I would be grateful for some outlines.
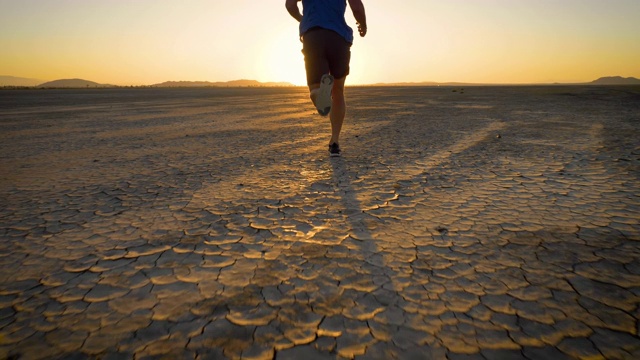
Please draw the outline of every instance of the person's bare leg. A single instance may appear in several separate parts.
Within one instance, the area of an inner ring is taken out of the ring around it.
[[[339,139],[346,112],[346,103],[344,93],[344,89],[346,77],[343,77],[339,79],[335,79],[332,90],[332,106],[330,114],[331,128],[332,133],[329,145],[335,143],[339,144]]]

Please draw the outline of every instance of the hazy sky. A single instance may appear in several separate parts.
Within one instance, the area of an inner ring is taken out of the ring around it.
[[[156,83],[171,80],[225,81],[244,78],[265,81],[287,81],[304,85],[304,65],[297,33],[298,24],[287,13],[282,0],[0,0],[0,74],[41,79],[78,78],[119,85]],[[590,81],[602,76],[616,75],[640,77],[640,0],[363,0],[367,11],[369,32],[366,38],[356,38],[352,51],[352,69],[348,84],[412,81],[519,83]],[[348,8],[347,17],[350,25],[355,28],[355,21]]]

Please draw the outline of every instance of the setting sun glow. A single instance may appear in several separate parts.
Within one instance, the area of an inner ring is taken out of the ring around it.
[[[261,55],[256,58],[257,65],[259,70],[259,76],[258,80],[265,81],[282,81],[289,82],[296,85],[306,85],[306,79],[303,54],[301,53],[302,45],[296,33],[292,34],[291,27],[287,26],[281,26],[281,32],[274,32],[274,36],[269,39],[265,39]]]
[[[152,84],[170,80],[221,81],[252,79],[263,81],[286,81],[298,85],[305,85],[304,65],[298,34],[298,23],[285,11],[284,0],[264,1],[247,0],[225,1],[197,0],[174,1],[168,0],[0,0],[0,74],[45,80],[77,78],[118,85]],[[383,0],[363,0],[367,12],[369,32],[365,38],[356,37],[352,50],[352,68],[347,84],[369,84],[383,82],[451,81],[485,83],[588,82],[602,76],[640,77],[640,2],[635,0],[476,0],[410,0],[399,2]],[[347,22],[355,29],[355,20],[347,8]]]

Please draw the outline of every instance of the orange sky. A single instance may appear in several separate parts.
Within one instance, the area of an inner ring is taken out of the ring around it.
[[[228,1],[194,0],[173,1],[167,0],[0,0],[0,74],[49,80],[64,78],[81,78],[98,82],[125,85],[151,84],[171,80],[225,81],[244,78],[265,81],[288,81],[300,85],[304,84],[304,66],[297,34],[297,24],[286,12],[283,0],[242,0]],[[438,0],[406,0],[399,2],[384,0],[363,0],[368,14],[369,35],[363,39],[357,37],[352,50],[352,68],[348,84],[415,81],[506,83],[581,82],[612,75],[640,77],[640,0]],[[347,20],[355,28],[355,21],[348,9]]]

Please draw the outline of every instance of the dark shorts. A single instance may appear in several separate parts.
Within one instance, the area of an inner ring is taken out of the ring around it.
[[[343,78],[349,74],[350,52],[351,44],[345,40],[342,36],[333,31],[321,28],[312,28],[303,35],[303,51],[308,85],[320,83],[322,75],[329,73],[337,79]]]

